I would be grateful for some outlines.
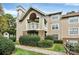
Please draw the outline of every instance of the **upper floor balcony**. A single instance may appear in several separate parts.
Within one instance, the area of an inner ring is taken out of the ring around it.
[[[30,22],[32,23],[28,23],[27,26],[27,30],[45,30],[46,31],[47,30],[45,25],[41,25],[40,23]]]

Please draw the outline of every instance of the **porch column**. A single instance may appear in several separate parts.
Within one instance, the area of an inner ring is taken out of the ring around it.
[[[45,36],[45,31],[41,30],[39,31],[38,32],[39,37],[40,35],[41,40],[44,40]]]

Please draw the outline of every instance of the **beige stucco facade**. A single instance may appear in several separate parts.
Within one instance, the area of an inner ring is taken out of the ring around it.
[[[75,39],[79,40],[79,34],[77,35],[69,35],[68,33],[68,29],[72,27],[76,27],[79,28],[79,23],[75,24],[68,24],[68,21],[70,17],[77,17],[75,16],[79,17],[79,13],[75,13],[68,15],[70,14],[62,15],[62,12],[53,13],[49,14],[45,14],[42,12],[36,9],[32,8],[32,7],[27,10],[27,11],[21,7],[19,6],[17,9],[17,13],[18,13],[16,21],[17,26],[16,29],[16,37],[18,41],[19,39],[19,37],[23,35],[34,34],[34,33],[38,34],[41,38],[42,39],[44,39],[46,35],[49,35],[54,36],[54,35],[58,37],[57,40],[74,40],[72,39],[77,40]],[[51,17],[55,16],[59,18],[58,19],[54,19]],[[59,26],[54,28],[56,29],[53,28],[54,24],[55,26]],[[30,14],[33,14],[34,17],[30,16],[32,15]],[[36,17],[35,19],[32,20],[32,18],[33,18]],[[35,17],[34,15],[35,14],[36,15]],[[46,20],[46,24],[45,22]]]

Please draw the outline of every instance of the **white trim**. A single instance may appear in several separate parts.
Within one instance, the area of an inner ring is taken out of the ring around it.
[[[55,23],[51,24],[51,29],[54,30],[59,30],[60,28],[60,24],[58,23]],[[52,25],[53,27],[54,25],[58,25],[58,29],[52,29]]]
[[[51,18],[52,21],[60,21],[60,17],[61,18],[59,14],[55,15],[52,15]],[[53,19],[53,17],[56,17],[57,15],[57,19]]]
[[[79,27],[69,27],[68,30],[68,35],[79,35]],[[72,30],[69,30],[73,28],[78,28],[78,34],[70,34],[70,31]]]
[[[75,24],[79,23],[79,17],[72,17],[68,18],[68,24]],[[70,22],[70,20],[76,20],[74,19],[78,19],[78,22]]]

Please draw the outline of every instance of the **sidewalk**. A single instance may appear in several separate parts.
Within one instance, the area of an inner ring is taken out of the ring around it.
[[[48,55],[67,55],[65,53],[59,52],[51,51],[44,49],[36,47],[25,46],[21,45],[16,45],[16,48],[20,48],[26,50],[32,51],[45,54]]]

